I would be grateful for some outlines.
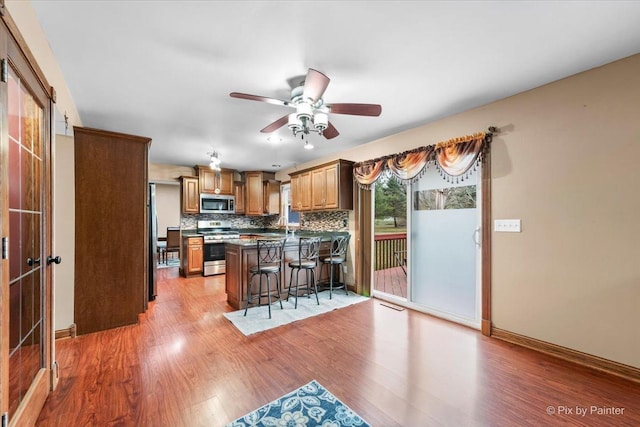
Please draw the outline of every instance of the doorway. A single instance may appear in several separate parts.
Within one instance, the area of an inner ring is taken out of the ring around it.
[[[481,280],[482,243],[480,233],[482,223],[480,165],[477,170],[467,175],[463,181],[449,182],[444,180],[435,167],[426,168],[420,179],[405,186],[388,177],[381,177],[375,184],[373,192],[372,280],[373,296],[479,329],[482,291]]]
[[[53,337],[50,265],[49,257],[51,253],[50,147],[51,127],[51,102],[50,87],[34,72],[23,51],[7,29],[6,22],[9,18],[5,14],[0,29],[0,52],[4,71],[0,91],[3,114],[0,123],[1,164],[3,172],[2,196],[4,201],[0,211],[0,220],[2,227],[3,255],[0,269],[2,280],[2,302],[0,306],[2,325],[0,331],[0,365],[2,389],[0,393],[0,406],[12,425],[30,425],[34,423],[49,392],[52,384]]]
[[[356,199],[356,227],[358,239],[356,243],[356,278],[362,282],[365,294],[370,290],[373,296],[480,329],[483,335],[491,336],[491,156],[490,145],[496,127],[489,127],[488,131],[459,137],[399,153],[364,161],[354,165],[354,177],[359,189]],[[375,220],[377,215],[375,201],[376,192],[371,190],[380,183],[384,184],[389,176],[405,184],[407,189],[405,206],[407,210],[406,259],[395,261],[406,268],[406,298],[382,290],[376,280]],[[456,297],[457,292],[461,292],[465,295]]]
[[[374,271],[372,276],[374,293],[382,294],[388,298],[406,301],[408,297],[407,262],[407,188],[394,179],[387,176],[379,179],[373,186],[373,250],[372,263]]]

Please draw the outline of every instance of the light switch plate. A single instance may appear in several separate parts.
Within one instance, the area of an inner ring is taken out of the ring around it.
[[[505,219],[501,220],[494,220],[494,232],[521,232],[521,219]]]

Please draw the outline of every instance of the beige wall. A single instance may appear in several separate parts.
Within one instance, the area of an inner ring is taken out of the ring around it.
[[[493,233],[492,288],[493,324],[499,328],[640,368],[640,191],[640,55],[636,55],[494,103],[340,153],[337,157],[360,161],[484,130],[492,124],[501,130],[492,143],[492,219],[521,218],[522,233]]]
[[[156,206],[158,222],[158,237],[166,237],[166,231],[167,227],[176,227],[180,226],[180,218],[181,214],[180,209],[180,186],[175,184],[156,184]]]
[[[69,328],[74,321],[74,269],[75,247],[75,208],[74,159],[74,151],[73,138],[56,135],[53,146],[53,255],[61,257],[63,262],[52,269],[54,286],[54,329],[59,330]]]

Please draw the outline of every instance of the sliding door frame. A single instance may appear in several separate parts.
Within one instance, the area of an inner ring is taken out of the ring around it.
[[[484,153],[481,168],[481,175],[478,179],[481,190],[480,196],[481,210],[481,270],[480,279],[481,297],[480,329],[483,335],[490,336],[492,331],[491,314],[491,235],[492,231],[491,200],[491,146],[489,145]],[[375,280],[375,276],[372,271],[373,232],[372,219],[374,208],[372,200],[371,190],[365,190],[357,187],[354,193],[356,200],[354,205],[356,210],[355,214],[356,222],[355,226],[356,244],[356,283],[360,283],[365,295],[371,295],[374,288],[373,280]],[[407,289],[407,301],[411,290],[411,286],[408,282]],[[390,300],[391,302],[403,304],[403,301]]]

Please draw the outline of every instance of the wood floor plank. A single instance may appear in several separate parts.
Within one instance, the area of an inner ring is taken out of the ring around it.
[[[245,337],[222,314],[233,309],[226,304],[223,276],[179,278],[175,267],[159,270],[158,296],[138,324],[57,341],[56,350],[61,376],[58,388],[48,398],[38,420],[38,426],[220,426],[315,379],[374,426],[534,426],[545,425],[640,426],[640,386],[635,383],[482,335],[478,331],[410,310],[389,310],[376,299]],[[599,415],[591,412],[592,408],[619,408],[623,414]],[[588,410],[584,416],[576,414],[576,407]],[[546,414],[549,406],[557,413]]]
[[[401,267],[392,267],[386,269],[376,270],[374,273],[374,286],[375,290],[400,297],[406,298],[407,292],[407,281],[406,276]]]

